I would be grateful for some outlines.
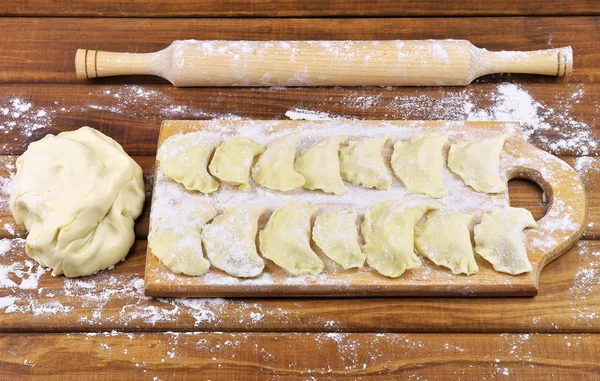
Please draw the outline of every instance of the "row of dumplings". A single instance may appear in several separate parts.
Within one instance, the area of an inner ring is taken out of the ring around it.
[[[292,201],[274,211],[263,230],[258,235],[258,251],[256,241],[259,219],[266,210],[266,206],[246,204],[232,206],[216,218],[215,207],[203,203],[192,216],[199,225],[178,231],[170,227],[161,226],[160,221],[152,226],[148,241],[153,252],[172,272],[198,276],[208,271],[211,265],[235,277],[255,277],[261,274],[265,264],[263,258],[270,260],[293,275],[320,274],[326,265],[311,246],[311,240],[329,258],[345,269],[364,267],[365,262],[382,275],[393,278],[399,277],[407,270],[421,267],[421,262],[416,252],[440,266],[448,268],[455,274],[472,274],[478,271],[474,251],[493,265],[495,271],[518,274],[532,270],[523,241],[522,229],[537,226],[530,212],[521,208],[498,208],[483,216],[481,223],[474,228],[475,251],[471,243],[470,225],[474,216],[452,211],[439,211],[440,204],[432,200],[415,200],[409,201],[387,200],[378,203],[364,215],[360,230],[365,241],[361,248],[356,225],[357,214],[354,210],[328,211],[318,215],[311,228],[311,219],[319,208],[308,204]],[[421,218],[431,210],[423,224],[416,225]],[[203,246],[208,260],[204,257]]]
[[[367,188],[388,189],[393,181],[387,170],[382,151],[390,136],[374,137],[345,143],[348,138],[337,136],[327,137],[308,148],[296,157],[296,146],[300,137],[300,132],[294,132],[278,138],[264,146],[253,140],[245,137],[233,137],[221,143],[212,139],[196,139],[193,134],[169,137],[157,153],[163,173],[168,177],[184,185],[186,189],[209,193],[216,191],[219,187],[219,182],[237,186],[242,190],[250,190],[249,180],[250,174],[256,183],[266,188],[281,191],[288,191],[301,187],[339,195],[348,191],[342,180]],[[391,158],[391,166],[395,175],[409,191],[441,199],[447,195],[447,190],[442,181],[442,173],[444,164],[443,147],[448,141],[447,137],[434,133],[415,136],[407,141],[395,141]],[[506,190],[505,183],[499,174],[499,157],[505,141],[505,135],[495,137],[459,142],[451,145],[448,154],[448,168],[462,178],[464,182],[478,192],[497,193]],[[255,156],[259,157],[254,165]]]

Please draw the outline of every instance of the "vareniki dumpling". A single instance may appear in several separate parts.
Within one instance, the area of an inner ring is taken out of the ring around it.
[[[281,137],[273,141],[267,145],[265,150],[259,158],[252,172],[253,179],[260,185],[270,189],[282,191],[288,191],[302,186],[305,182],[303,176],[294,170],[295,148],[300,136],[300,132],[295,132]]]
[[[498,193],[503,191],[507,188],[504,180],[499,176],[499,164],[500,156],[506,137],[505,135],[500,135],[495,137],[468,141],[452,144],[448,156],[448,166],[450,170],[461,177],[466,184],[478,192],[489,193]]]
[[[532,267],[527,255],[526,249],[523,240],[523,229],[537,227],[535,220],[529,211],[525,209],[508,207],[509,208],[496,208],[490,213],[483,216],[481,223],[474,228],[474,236],[476,245],[475,249],[478,254],[491,263],[496,271],[515,275],[527,272],[532,271]]]
[[[439,203],[431,200],[413,200],[409,201],[391,200],[386,200],[378,203],[366,213],[361,228],[365,241],[362,251],[366,256],[367,263],[381,274],[393,278],[398,277],[403,274],[406,270],[420,267],[421,263],[414,251],[414,227],[418,220],[429,210],[440,208]]]
[[[163,173],[168,177],[184,185],[186,189],[199,191],[203,193],[210,193],[218,190],[219,184],[208,172],[208,162],[219,140],[203,137],[198,134],[191,133],[183,135],[175,135],[168,138],[161,146],[158,152],[157,157]]]
[[[217,213],[213,206],[197,202],[188,202],[171,205],[162,205],[161,208],[167,207],[174,208],[167,214],[151,220],[151,229],[148,236],[148,242],[153,254],[167,267],[173,272],[194,276],[203,274],[209,269],[210,263],[203,255],[201,236],[201,229],[204,224],[212,219]],[[153,205],[153,209],[158,206]]]
[[[267,207],[261,205],[243,204],[229,207],[223,214],[215,218],[210,224],[203,227],[202,232],[202,240],[208,258],[213,266],[235,277],[257,277],[264,269],[264,260],[258,255],[256,245],[256,237],[258,220]]]
[[[318,189],[328,193],[341,194],[345,193],[347,189],[344,184],[340,175],[339,156],[340,143],[347,139],[343,137],[332,136],[324,139],[312,146],[297,157],[294,166],[295,170],[305,178],[304,188],[312,190]]]
[[[264,146],[253,140],[245,137],[233,137],[220,144],[215,151],[214,155],[210,163],[209,168],[210,173],[222,182],[226,184],[239,186],[241,190],[246,191],[250,189],[248,182],[249,178],[250,170],[252,166],[254,157],[260,154],[265,150]]]
[[[395,174],[408,190],[415,193],[424,194],[436,198],[442,198],[446,196],[447,191],[442,181],[442,173],[444,165],[444,160],[442,154],[442,149],[448,138],[435,133],[416,136],[408,141],[398,141],[394,144],[394,148],[391,160],[391,165]]]
[[[340,169],[342,178],[354,184],[370,188],[383,189],[388,189],[391,185],[392,180],[387,170],[382,154],[383,147],[390,138],[389,136],[371,138],[358,141],[352,141],[345,147],[340,150]]]
[[[263,256],[294,275],[310,274],[315,275],[323,271],[324,263],[310,247],[311,225],[311,217],[319,209],[317,207],[295,201],[292,201],[273,212],[264,230],[259,233],[260,250]]]
[[[343,211],[330,211],[317,216],[313,230],[312,236],[315,243],[323,252],[328,257],[346,269],[358,267],[363,267],[365,260],[365,256],[360,249],[358,242],[358,235],[356,225],[357,213],[353,210],[345,210]]]
[[[455,274],[465,274],[469,275],[478,272],[478,267],[474,257],[469,228],[473,216],[459,212],[447,211],[449,212],[436,211],[431,214],[423,224],[415,227],[415,246],[419,254],[431,260],[437,265],[445,267],[449,269]]]

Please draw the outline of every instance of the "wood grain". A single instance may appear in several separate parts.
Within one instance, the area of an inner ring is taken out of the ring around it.
[[[479,380],[486,376],[493,379],[503,377],[522,380],[596,380],[600,372],[597,357],[600,347],[600,335],[480,334],[441,334],[437,335],[417,334],[359,334],[195,333],[152,333],[140,334],[107,332],[90,334],[52,334],[40,335],[22,334],[0,335],[0,347],[9,350],[0,361],[0,379],[82,380],[90,378],[108,380],[137,379],[172,380],[202,379],[223,380],[239,379],[250,380],[291,380],[322,379],[326,380],[389,379],[446,379]]]
[[[599,239],[600,233],[600,187],[596,186],[600,183],[600,158],[590,158],[587,169],[579,171],[584,183],[588,200],[588,221],[583,234],[583,239]],[[531,181],[518,179],[509,181],[509,193],[511,206],[527,208],[531,212],[537,221],[545,215],[547,208],[547,203],[543,201],[541,188]],[[146,200],[143,212],[136,222],[135,227],[136,238],[143,239],[147,236],[149,227],[150,202],[152,195],[152,186],[155,158],[154,156],[133,156],[134,160],[143,168],[146,190]],[[27,233],[15,224],[12,216],[8,208],[8,194],[0,194],[0,238],[25,237]],[[13,167],[16,157],[12,156],[0,156],[0,178],[8,179],[14,171]],[[562,157],[571,167],[576,165],[577,157]]]
[[[100,17],[266,17],[321,17],[344,16],[360,17],[381,16],[387,17],[398,16],[484,16],[511,15],[515,16],[550,15],[562,16],[571,15],[600,15],[598,3],[592,0],[558,1],[549,2],[540,0],[526,2],[515,0],[487,3],[483,7],[479,1],[472,0],[457,2],[441,2],[433,0],[417,1],[374,0],[367,3],[359,0],[308,1],[300,2],[289,0],[260,1],[232,0],[215,2],[207,0],[154,1],[150,0],[114,0],[104,1],[101,8],[92,0],[83,0],[61,4],[48,0],[37,0],[22,2],[9,2],[0,4],[0,15],[9,16],[62,16],[79,17],[83,16]]]
[[[109,51],[149,52],[166,48],[173,40],[190,39],[262,40],[375,39],[468,39],[476,46],[490,50],[533,50],[572,45],[574,52],[574,71],[570,82],[597,82],[600,78],[597,63],[600,59],[597,35],[598,17],[508,17],[484,18],[403,18],[317,19],[163,19],[51,18],[0,18],[0,36],[2,34],[0,83],[80,83],[75,74],[74,60],[76,50],[80,48]],[[107,79],[99,83],[167,83],[160,78],[124,78]],[[556,83],[557,79],[520,75],[512,77],[524,82],[538,82]],[[505,76],[484,77],[482,81],[500,81]]]
[[[23,152],[29,143],[37,140],[49,133],[56,133],[89,125],[117,140],[130,155],[154,155],[161,121],[165,119],[204,119],[221,118],[284,119],[288,110],[302,109],[324,112],[332,116],[358,119],[463,120],[468,116],[464,108],[468,106],[475,110],[489,110],[500,95],[498,84],[474,84],[466,88],[417,88],[401,87],[379,88],[272,88],[265,89],[232,88],[177,88],[153,85],[138,86],[96,85],[0,85],[0,110],[7,109],[6,115],[0,111],[0,124],[2,133],[0,155],[17,155]],[[525,130],[530,131],[530,142],[539,148],[557,155],[582,156],[582,145],[588,147],[587,153],[592,156],[600,154],[600,146],[589,146],[589,141],[600,141],[600,127],[597,110],[600,104],[600,84],[519,84],[538,103],[537,118],[547,124],[547,129],[538,124],[526,126]],[[32,104],[28,112],[19,112],[12,104],[16,100]],[[572,140],[577,136],[582,136],[582,144],[564,145],[566,140]],[[523,118],[536,119],[526,111]],[[36,117],[39,112],[47,113],[45,117]],[[40,127],[31,129],[36,124]]]
[[[10,309],[0,309],[0,332],[94,332],[100,330],[161,331],[179,331],[200,330],[209,331],[324,332],[479,332],[600,333],[600,283],[595,275],[600,271],[600,241],[582,241],[558,259],[547,266],[540,276],[540,293],[534,298],[440,298],[272,299],[247,298],[210,300],[206,299],[148,298],[143,295],[143,276],[147,241],[137,241],[128,258],[112,270],[89,277],[72,280],[39,273],[39,286],[28,290],[20,286],[29,276],[20,273],[37,273],[37,267],[24,255],[23,242],[13,241],[10,250],[0,258],[0,264],[15,285],[0,288],[0,301],[4,297],[16,298]]]

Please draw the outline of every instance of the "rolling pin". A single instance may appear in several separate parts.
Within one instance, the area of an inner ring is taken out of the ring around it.
[[[77,51],[75,61],[77,75],[79,79],[124,75],[154,75],[162,77],[179,87],[204,86],[428,86],[464,86],[483,75],[497,73],[521,73],[546,75],[568,78],[573,70],[572,47],[532,51],[511,51],[493,52],[476,47],[466,40],[309,41],[215,41],[181,40],[160,51],[151,53],[120,53],[83,49]]]

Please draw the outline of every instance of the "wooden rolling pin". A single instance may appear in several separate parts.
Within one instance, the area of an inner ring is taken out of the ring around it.
[[[483,75],[495,73],[522,73],[569,77],[573,67],[572,49],[568,47],[524,52],[518,51],[491,52],[476,47],[466,40],[348,41],[210,41],[185,40],[174,42],[164,50],[151,53],[120,53],[81,49],[77,51],[75,62],[78,79],[123,75],[157,75],[170,81],[173,85],[182,87],[197,86],[447,86],[467,85],[473,80]]]

